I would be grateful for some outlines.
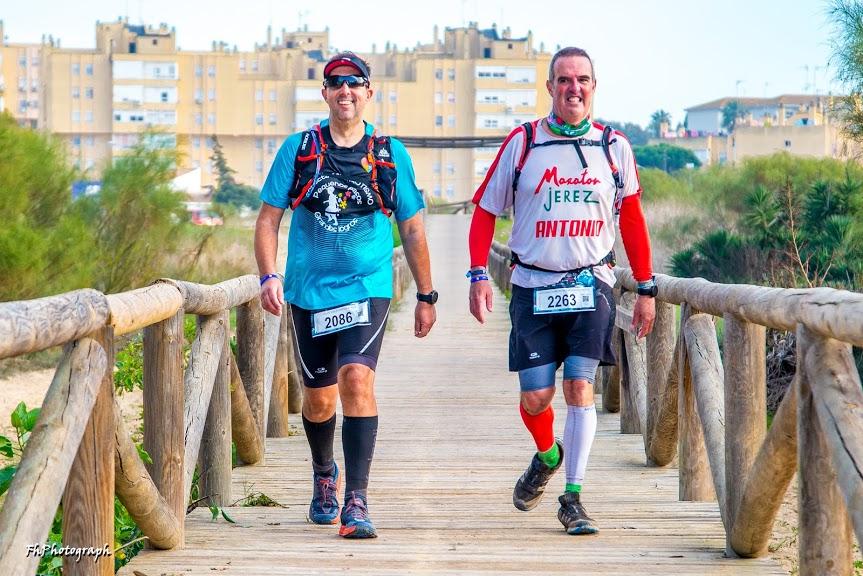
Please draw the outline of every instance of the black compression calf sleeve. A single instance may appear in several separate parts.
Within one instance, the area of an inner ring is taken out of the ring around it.
[[[369,483],[369,474],[374,453],[378,423],[378,416],[366,417],[353,417],[345,416],[343,420],[342,437],[345,459],[345,469],[346,475],[345,494],[356,491],[364,496]]]
[[[336,425],[336,416],[334,413],[331,418],[325,421],[317,423],[309,420],[303,415],[302,420],[306,435],[311,451],[313,466],[314,471],[320,474],[326,474],[332,471],[334,462],[333,451],[333,444]]]

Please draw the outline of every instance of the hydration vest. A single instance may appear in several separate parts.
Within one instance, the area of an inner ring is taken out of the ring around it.
[[[325,213],[330,217],[358,216],[380,210],[388,217],[396,207],[396,185],[397,175],[392,153],[391,143],[389,137],[365,134],[358,144],[350,148],[337,147],[328,143],[332,141],[328,126],[316,125],[303,133],[294,164],[294,182],[289,195],[292,210],[302,205],[311,211]]]
[[[534,138],[539,120],[521,124],[525,134],[525,143],[518,163],[514,171],[512,184],[513,200],[513,211],[515,206],[515,193],[521,173],[530,152],[533,148],[554,145],[572,145],[575,149],[583,168],[587,169],[587,161],[581,149],[584,146],[601,146],[612,173],[615,186],[614,217],[619,216],[624,184],[610,151],[610,146],[617,140],[610,138],[614,130],[609,126],[605,126],[600,140],[591,140],[583,138],[555,139],[542,143],[536,143]],[[611,267],[617,265],[614,250],[602,258],[599,262],[573,270],[552,270],[522,262],[516,253],[512,251],[510,262],[511,266],[518,265],[531,270],[556,273],[573,272],[577,273],[583,270],[604,265]]]
[[[601,146],[610,168],[615,185],[615,193],[614,212],[615,216],[619,215],[621,201],[624,184],[610,151],[610,146],[617,140],[610,138],[614,130],[609,126],[605,126],[600,140],[591,140],[583,138],[554,139],[541,143],[535,143],[535,133],[540,119],[520,125],[525,132],[525,142],[520,159],[515,169],[512,183],[513,199],[513,208],[515,204],[514,197],[516,189],[522,170],[530,152],[533,148],[555,145],[572,145],[575,149],[583,168],[587,168],[587,162],[581,148],[585,146]]]

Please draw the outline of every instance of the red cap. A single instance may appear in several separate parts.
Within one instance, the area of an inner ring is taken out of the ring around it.
[[[325,78],[328,77],[333,69],[340,66],[349,66],[354,68],[362,77],[369,78],[370,75],[367,67],[362,60],[355,54],[351,52],[344,52],[332,57],[325,66],[323,74]]]

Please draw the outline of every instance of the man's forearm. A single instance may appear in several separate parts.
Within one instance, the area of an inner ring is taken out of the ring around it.
[[[420,224],[401,231],[401,237],[404,250],[405,256],[419,292],[424,293],[430,292],[433,288],[430,269],[430,261],[428,247],[424,231],[424,227]]]
[[[263,219],[259,218],[256,223],[254,244],[255,252],[255,256],[258,268],[259,274],[262,275],[276,272],[276,260],[278,245],[278,225],[267,219]]]

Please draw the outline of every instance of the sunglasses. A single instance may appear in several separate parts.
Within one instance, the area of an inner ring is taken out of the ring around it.
[[[340,75],[338,76],[330,76],[324,79],[323,85],[328,88],[338,89],[343,85],[346,84],[352,89],[370,85],[368,79],[362,76],[350,75]]]

